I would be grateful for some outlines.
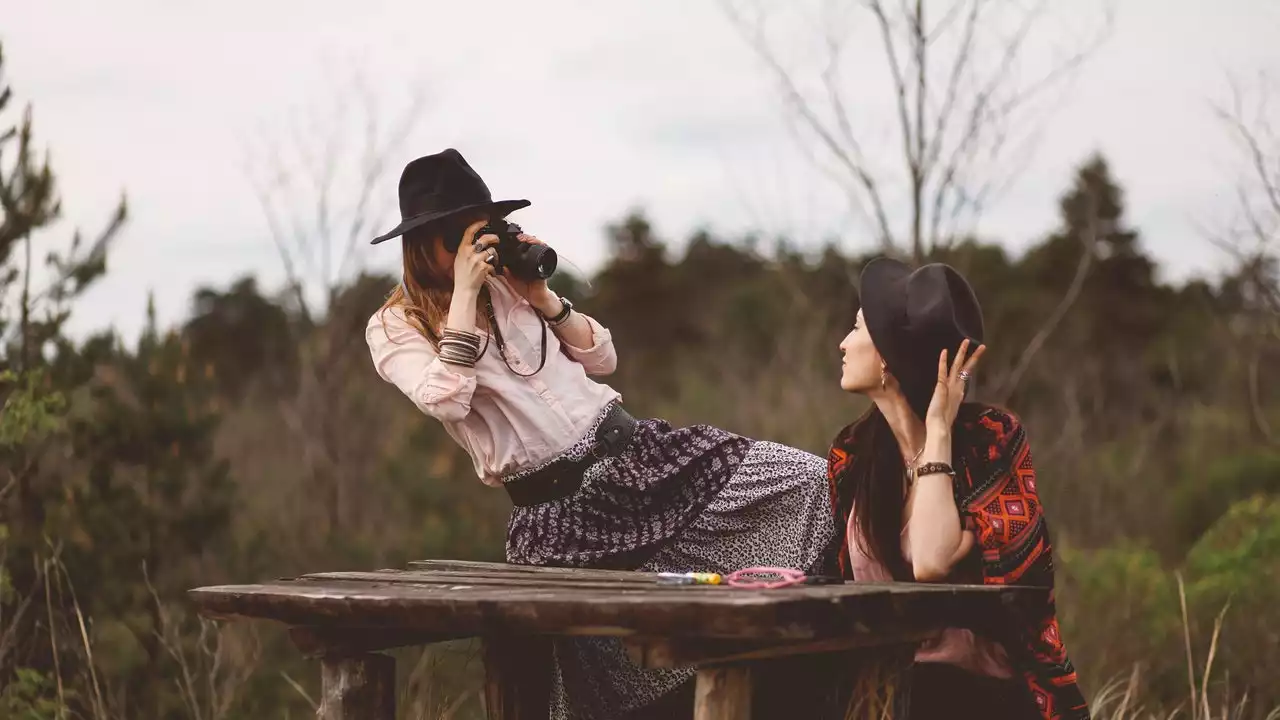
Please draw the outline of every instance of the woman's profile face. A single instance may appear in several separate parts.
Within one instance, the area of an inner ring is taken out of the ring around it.
[[[854,326],[839,346],[842,353],[842,371],[840,387],[847,392],[862,393],[880,386],[882,371],[881,359],[866,328],[863,314],[861,308],[856,315]]]

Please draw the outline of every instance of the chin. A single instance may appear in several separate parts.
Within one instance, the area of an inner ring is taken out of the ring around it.
[[[879,383],[878,375],[875,379],[874,384],[868,381],[862,380],[856,378],[842,377],[840,381],[840,386],[843,391],[854,394],[865,394],[873,388],[878,387]]]

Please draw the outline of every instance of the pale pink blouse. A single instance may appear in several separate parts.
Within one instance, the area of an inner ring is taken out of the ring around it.
[[[946,628],[936,637],[927,641],[919,648],[915,657],[916,662],[928,662],[949,663],[979,675],[1005,679],[1013,677],[1013,671],[1004,647],[965,628]],[[889,571],[862,549],[861,536],[855,523],[855,513],[851,510],[846,530],[850,562],[856,581],[889,581],[893,579]],[[906,560],[910,561],[908,533],[905,527],[902,536],[902,551]]]
[[[366,339],[376,370],[383,379],[397,386],[421,411],[441,421],[448,433],[471,456],[477,474],[485,484],[499,486],[502,475],[552,459],[583,436],[606,405],[621,396],[617,391],[588,377],[612,374],[616,366],[616,353],[609,331],[593,319],[584,315],[592,330],[592,347],[579,348],[563,343],[568,356],[561,352],[562,341],[548,328],[546,365],[537,373],[525,378],[507,369],[492,338],[481,330],[481,345],[488,339],[489,347],[477,363],[475,377],[466,377],[438,359],[434,346],[408,323],[398,307],[374,313],[367,324]],[[509,365],[523,375],[532,374],[540,360],[541,321],[535,309],[499,277],[489,281],[496,316],[505,341]]]

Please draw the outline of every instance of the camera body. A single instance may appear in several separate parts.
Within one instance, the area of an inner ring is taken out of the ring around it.
[[[546,245],[523,242],[517,238],[522,232],[521,227],[514,223],[500,221],[489,223],[475,232],[474,238],[478,239],[486,235],[493,235],[497,237],[496,254],[492,262],[495,273],[500,275],[507,271],[515,278],[526,281],[544,280],[552,276],[557,268],[558,260],[556,252]]]

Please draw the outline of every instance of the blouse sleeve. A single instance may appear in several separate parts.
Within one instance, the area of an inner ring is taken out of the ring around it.
[[[562,344],[569,356],[582,365],[587,374],[598,376],[608,375],[616,371],[617,361],[617,355],[610,331],[593,318],[587,315],[579,313],[588,323],[592,332],[590,348],[578,348],[562,340]]]
[[[380,376],[400,389],[422,412],[444,422],[458,422],[470,414],[472,397],[476,387],[476,377],[461,374],[439,359],[432,344],[405,320],[398,310],[393,308],[377,311],[366,326],[366,339],[375,368]]]

